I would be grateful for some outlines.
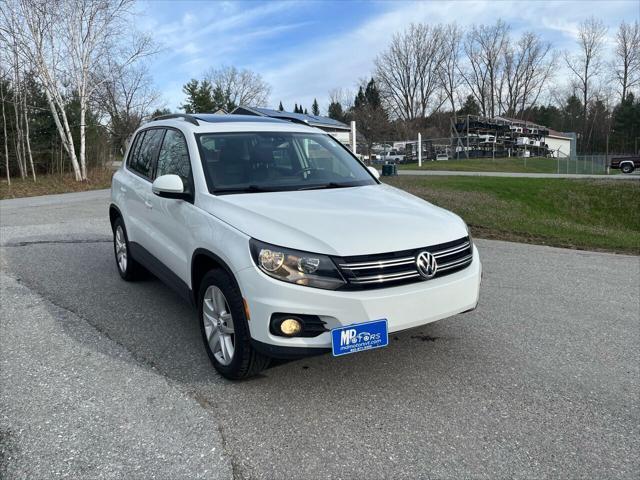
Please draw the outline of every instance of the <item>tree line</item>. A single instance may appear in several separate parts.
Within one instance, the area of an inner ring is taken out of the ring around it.
[[[608,136],[614,147],[622,151],[630,151],[640,133],[640,104],[637,97],[640,84],[640,28],[637,20],[633,23],[621,22],[616,33],[613,53],[606,50],[607,29],[599,19],[589,18],[579,25],[576,50],[572,53],[556,50],[537,33],[532,31],[514,37],[508,24],[500,20],[491,25],[475,25],[464,29],[455,24],[439,25],[411,24],[403,31],[395,34],[387,48],[376,57],[371,80],[361,81],[356,94],[340,89],[331,90],[328,116],[340,120],[357,120],[359,127],[373,122],[373,130],[365,127],[376,140],[414,137],[417,131],[430,131],[432,136],[449,136],[451,117],[455,121],[458,115],[474,114],[492,118],[498,115],[542,124],[556,130],[577,132],[579,152],[605,151]],[[370,102],[363,109],[361,94],[375,88],[381,101]],[[568,76],[559,77],[557,71],[568,71]]]
[[[45,0],[4,0],[0,15],[0,98],[2,118],[2,132],[3,173],[9,183],[12,174],[37,179],[37,173],[62,172],[69,168],[77,181],[87,180],[90,167],[108,161],[111,154],[118,152],[158,99],[158,94],[153,88],[144,59],[154,53],[155,48],[149,37],[141,34],[134,28],[134,0],[63,0],[52,2]]]
[[[341,121],[355,120],[368,145],[383,140],[414,138],[419,130],[426,137],[448,137],[452,119],[465,115],[504,116],[538,123],[559,131],[577,132],[579,152],[603,152],[609,139],[612,151],[632,152],[640,135],[640,28],[637,22],[621,22],[613,36],[613,51],[607,50],[608,31],[600,20],[591,17],[580,24],[575,48],[571,53],[556,50],[535,31],[514,35],[510,26],[501,19],[490,25],[473,25],[465,29],[453,23],[444,25],[412,24],[394,35],[386,48],[377,55],[371,73],[358,81],[355,91],[339,87],[330,91],[327,111],[321,112],[317,98],[310,107],[295,102],[293,108],[279,103],[278,110],[292,109],[296,113],[324,114]],[[148,59],[158,50],[149,37],[135,30],[134,0],[4,0],[0,15],[0,159],[0,170],[9,182],[12,175],[37,180],[37,174],[71,172],[79,182],[88,178],[91,168],[116,159],[124,150],[128,139],[144,120],[171,111],[160,108],[159,95],[148,72]],[[192,79],[183,86],[185,100],[179,108],[186,112],[232,111],[237,105],[267,107],[272,88],[259,73],[229,65],[208,69],[200,79]]]

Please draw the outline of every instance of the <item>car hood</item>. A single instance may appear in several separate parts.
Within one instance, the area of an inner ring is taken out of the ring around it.
[[[219,219],[252,237],[267,243],[311,252],[342,256],[372,254],[418,248],[443,243],[466,236],[467,232],[464,222],[454,214],[431,204],[406,192],[384,184],[368,186],[300,191],[237,194],[216,196],[205,195],[201,207]]]

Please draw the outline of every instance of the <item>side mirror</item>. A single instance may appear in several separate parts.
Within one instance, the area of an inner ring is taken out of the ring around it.
[[[175,199],[185,199],[189,197],[189,193],[185,193],[182,179],[178,175],[172,174],[167,174],[156,178],[152,185],[152,192],[160,197]]]
[[[370,167],[367,167],[369,171],[373,174],[376,179],[378,179],[380,178],[380,174],[378,170],[374,167],[372,166],[368,166]]]

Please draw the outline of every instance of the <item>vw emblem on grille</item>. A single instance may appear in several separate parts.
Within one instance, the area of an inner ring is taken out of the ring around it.
[[[416,258],[416,265],[418,272],[422,277],[426,279],[430,279],[434,277],[437,271],[438,265],[435,257],[431,253],[427,251],[423,251],[418,254]]]

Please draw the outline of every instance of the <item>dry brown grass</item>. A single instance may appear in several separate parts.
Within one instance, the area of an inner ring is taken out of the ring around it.
[[[72,173],[61,175],[44,175],[38,176],[35,182],[30,177],[25,179],[15,178],[11,179],[11,185],[7,184],[6,178],[0,181],[0,199],[5,199],[64,193],[110,188],[113,170],[109,169],[94,169],[88,172],[89,180],[82,182],[76,182]]]

